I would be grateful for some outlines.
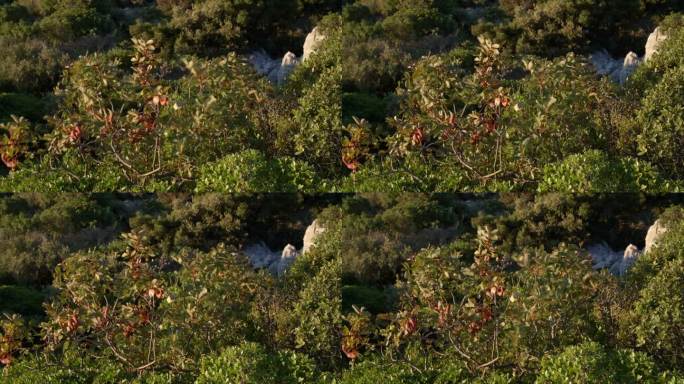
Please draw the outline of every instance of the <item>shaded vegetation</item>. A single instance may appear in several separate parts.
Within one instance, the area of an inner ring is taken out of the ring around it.
[[[58,195],[62,207],[90,207],[63,210],[39,203],[53,198],[30,195],[5,196],[1,202],[12,219],[1,223],[5,232],[25,214],[21,228],[40,227],[45,237],[63,241],[84,222],[96,229],[110,227],[113,213],[123,223],[119,235],[90,246],[68,248],[59,260],[33,260],[49,272],[49,278],[28,286],[1,286],[0,354],[3,380],[10,382],[85,383],[258,383],[275,380],[296,383],[363,383],[381,380],[400,383],[441,383],[615,382],[677,383],[682,381],[681,363],[682,277],[683,210],[681,196],[599,195],[462,195],[380,194],[308,197],[292,195],[201,195],[82,196]],[[250,266],[243,246],[265,238],[253,234],[278,234],[271,240],[277,248],[289,239],[300,237],[314,216],[326,229],[280,278]],[[641,256],[622,278],[593,268],[585,245],[606,240],[618,249],[643,236],[656,217],[669,229],[653,249]],[[58,211],[66,226],[49,226]]]

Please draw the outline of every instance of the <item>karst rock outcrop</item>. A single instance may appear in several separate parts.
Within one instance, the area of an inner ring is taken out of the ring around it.
[[[280,277],[284,276],[287,271],[295,261],[297,257],[311,249],[315,244],[317,239],[325,232],[325,228],[315,219],[310,226],[306,229],[303,241],[303,247],[300,252],[294,245],[287,244],[281,252],[271,250],[265,243],[261,242],[247,246],[242,250],[245,255],[254,269],[264,269],[269,271],[272,275]]]
[[[645,54],[642,59],[634,52],[629,52],[624,59],[615,59],[606,50],[598,51],[591,55],[591,61],[598,74],[605,76],[620,84],[624,84],[632,73],[643,63],[648,62],[658,50],[667,37],[658,26],[650,35],[645,46]]]
[[[586,249],[592,257],[594,269],[608,269],[612,274],[620,276],[625,274],[628,270],[640,256],[648,252],[654,248],[661,237],[667,232],[667,228],[658,219],[648,230],[645,240],[645,246],[643,250],[639,250],[637,246],[630,244],[623,252],[615,251],[605,242],[591,245]]]
[[[649,37],[646,44],[645,51],[644,61],[649,61],[658,50],[662,44],[667,38],[667,35],[662,32],[659,26],[654,31]]]
[[[281,59],[271,57],[263,50],[254,51],[247,57],[250,63],[259,74],[266,76],[268,80],[274,84],[281,86],[286,82],[288,77],[297,66],[306,60],[319,49],[321,44],[325,41],[326,36],[321,33],[317,26],[307,36],[303,48],[303,56],[300,58],[291,52],[287,52]]]
[[[644,252],[647,253],[656,246],[660,238],[667,232],[667,228],[662,224],[660,220],[657,220],[649,229],[645,241],[645,245]]]
[[[304,236],[302,253],[306,253],[315,243],[316,239],[325,232],[325,228],[317,221],[319,220],[314,220],[313,222],[307,229]]]

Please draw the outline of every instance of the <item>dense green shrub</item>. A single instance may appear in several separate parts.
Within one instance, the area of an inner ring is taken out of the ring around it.
[[[146,244],[150,245],[164,253],[169,253],[184,248],[190,248],[208,251],[221,242],[232,244],[239,242],[245,231],[245,223],[249,220],[255,220],[247,200],[256,203],[256,199],[248,199],[233,195],[205,193],[190,196],[176,195],[162,203],[147,202],[149,212],[142,212],[130,218],[129,222],[132,230],[141,231],[146,234]]]
[[[198,171],[196,192],[290,192],[315,190],[318,186],[318,182],[315,171],[306,163],[291,158],[273,159],[268,159],[261,153],[255,150],[250,150],[226,156],[215,162],[202,165]]]
[[[496,229],[502,242],[501,246],[505,251],[510,252],[516,249],[535,248],[543,245],[548,251],[562,243],[577,244],[587,238],[589,233],[589,221],[592,215],[592,207],[589,201],[578,196],[561,193],[547,193],[535,195],[509,195],[506,199],[502,199],[508,211],[505,215],[498,211],[491,214],[482,214],[472,219],[473,225],[478,226],[490,226]]]
[[[561,160],[570,155],[593,149],[606,151],[611,133],[603,106],[613,90],[607,81],[598,81],[590,65],[572,54],[550,61],[532,59],[523,61],[529,75],[513,84],[514,90],[510,98],[517,108],[507,110],[504,124],[508,125],[507,134],[511,136],[504,150],[504,161],[513,163],[516,171],[522,177],[527,174],[535,175],[544,165]]]
[[[464,173],[459,169],[449,165],[435,163],[416,155],[409,155],[400,160],[387,159],[377,160],[362,165],[361,169],[343,179],[338,189],[345,192],[376,192],[381,191],[389,193],[410,192],[449,192],[475,190],[478,186],[472,186]]]
[[[341,303],[341,272],[342,260],[338,258],[333,258],[321,265],[319,270],[309,278],[293,302],[287,315],[285,324],[290,333],[288,337],[296,350],[299,350],[314,358],[318,363],[326,367],[333,367],[339,363],[340,358],[339,347],[340,343]]]
[[[630,289],[634,292],[635,300],[623,319],[622,328],[623,336],[636,345],[674,366],[681,364],[684,335],[680,327],[674,325],[683,322],[684,314],[684,258],[682,253],[684,237],[684,228],[679,220],[668,222],[668,232],[658,241],[657,246],[637,261],[628,276],[630,280]],[[681,211],[671,211],[666,215],[672,217],[676,212],[681,219]]]
[[[73,255],[65,260],[56,271],[55,286],[60,292],[47,307],[48,321],[43,325],[48,343],[57,349],[67,348],[73,340],[88,340],[89,349],[80,351],[88,355],[117,361],[130,369],[152,370],[158,366],[174,371],[182,371],[194,367],[200,356],[225,345],[236,344],[257,336],[257,327],[250,319],[251,296],[268,280],[258,279],[231,250],[221,245],[206,253],[179,253],[175,255],[156,256],[152,247],[145,245],[141,233],[132,233],[125,236],[125,244],[108,251],[91,251]],[[174,263],[185,267],[174,273]],[[117,298],[115,304],[109,304],[109,297]],[[216,329],[216,324],[223,324],[222,330]]]
[[[95,359],[88,357],[79,356],[75,350],[70,350],[65,352],[60,361],[55,361],[49,357],[38,355],[30,355],[24,357],[3,371],[4,377],[12,383],[23,384],[29,384],[38,381],[48,384],[89,384],[93,383],[104,384],[111,384],[123,382],[138,384],[183,384],[191,382],[189,378],[181,375],[176,376],[165,373],[159,373],[151,372],[139,374],[129,372],[124,366],[113,361]]]
[[[660,82],[645,94],[641,108],[637,113],[635,124],[640,127],[637,138],[638,153],[652,163],[657,165],[664,172],[680,178],[684,160],[680,149],[684,143],[682,139],[684,135],[684,111],[679,103],[675,101],[684,95],[684,65],[664,73]]]
[[[336,65],[325,69],[315,81],[298,100],[297,105],[290,115],[279,121],[278,128],[278,146],[283,153],[301,158],[313,165],[324,174],[338,174],[342,165],[340,158],[342,142],[344,135],[342,122],[341,75],[340,67]]]
[[[510,299],[511,303],[507,308],[505,332],[499,337],[505,341],[500,348],[514,356],[520,366],[535,366],[545,353],[598,336],[599,332],[593,312],[595,297],[600,279],[591,269],[591,259],[584,251],[576,247],[563,244],[549,252],[543,251],[530,252],[522,261],[523,267],[513,278],[515,282],[511,288]]]
[[[393,91],[397,82],[414,61],[424,55],[443,50],[454,45],[462,39],[457,37],[456,18],[454,12],[455,2],[427,0],[418,1],[361,1],[347,5],[342,12],[342,35],[343,81],[346,87],[371,92],[383,93]]]
[[[607,155],[599,151],[593,150],[581,154],[569,156],[561,162],[549,164],[544,167],[544,173],[538,188],[539,192],[597,193],[604,192],[638,192],[642,191],[651,193],[677,189],[677,185],[665,182],[657,171],[649,164],[637,159],[627,158],[612,159]]]
[[[247,47],[264,46],[269,49],[278,50],[283,46],[291,46],[296,41],[304,41],[302,31],[291,24],[306,22],[310,19],[316,20],[329,11],[339,8],[341,4],[334,0],[280,0],[270,1],[250,0],[246,1],[232,0],[228,1],[208,0],[193,1],[179,0],[165,0],[158,3],[159,8],[170,17],[168,25],[172,30],[175,37],[174,47],[177,51],[209,54]]]
[[[71,41],[79,37],[89,35],[100,35],[110,31],[114,28],[110,15],[106,13],[107,9],[104,9],[109,1],[91,0],[78,0],[76,1],[58,1],[53,5],[48,13],[37,24],[37,28],[44,37],[51,40],[66,41]]]
[[[275,382],[286,384],[311,383],[315,375],[314,364],[310,359],[303,355],[291,352],[279,352],[275,353],[267,351],[260,345],[253,343],[248,343],[228,348],[218,355],[204,358],[202,362],[200,372],[195,384],[257,384]]]
[[[55,365],[51,362],[39,357],[27,357],[14,364],[5,370],[4,374],[11,382],[21,384],[27,384],[39,381],[49,384],[83,384],[96,382],[101,383],[113,382],[125,379],[126,376],[121,366],[114,364],[109,364],[103,361],[99,362],[90,360],[86,362],[75,360],[67,360],[61,365]]]
[[[375,200],[372,196],[351,198],[345,203],[346,207],[341,209],[336,207],[322,213],[321,220],[330,225],[329,231],[321,242],[334,250],[341,247],[348,249],[343,256],[342,274],[346,281],[356,281],[371,285],[380,285],[393,282],[403,263],[417,250],[428,245],[442,243],[459,231],[455,228],[443,229],[439,227],[455,225],[458,219],[457,208],[430,196],[418,194],[400,194],[395,197],[389,196]]]
[[[669,382],[666,374],[659,375],[654,363],[645,353],[628,350],[621,350],[617,351],[609,350],[595,342],[588,342],[566,348],[560,354],[544,357],[541,369],[535,383],[549,383],[572,382],[595,383],[615,382],[628,383],[655,383],[676,382],[674,377]]]
[[[407,364],[395,363],[379,363],[370,361],[366,361],[355,366],[350,370],[344,374],[340,381],[343,384],[368,384],[377,383],[380,379],[383,383],[392,384],[419,384],[428,383],[428,375],[422,374]]]
[[[637,102],[632,102],[631,107],[637,110],[619,126],[621,139],[621,148],[624,152],[640,156],[650,162],[664,174],[669,174],[679,179],[682,161],[681,154],[677,149],[682,145],[681,141],[684,113],[675,100],[682,96],[684,88],[684,63],[682,59],[682,42],[684,42],[684,30],[681,26],[683,18],[681,14],[675,14],[665,20],[661,26],[662,32],[667,34],[668,38],[659,48],[657,53],[646,63],[639,67],[628,83],[628,92],[627,97],[636,98]]]
[[[26,195],[3,199],[0,205],[0,241],[2,245],[0,253],[0,281],[14,283],[42,285],[51,283],[51,270],[71,251],[91,247],[109,239],[117,230],[114,226],[116,218],[111,208],[104,202],[81,195],[69,195],[52,197],[36,195]]]
[[[634,14],[639,12],[640,6],[639,0],[631,0],[616,2],[607,2],[595,0],[547,0],[532,2],[521,0],[502,0],[500,4],[502,9],[511,20],[498,27],[511,39],[513,47],[519,52],[534,53],[551,56],[587,48],[592,43],[609,43],[605,36],[620,36],[620,28],[630,20]]]
[[[66,55],[51,44],[43,40],[0,35],[0,45],[2,49],[0,57],[0,65],[4,69],[0,74],[0,89],[28,92],[35,92],[49,89],[56,84],[63,66],[66,62]]]

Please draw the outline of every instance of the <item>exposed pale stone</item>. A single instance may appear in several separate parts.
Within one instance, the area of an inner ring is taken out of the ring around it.
[[[624,84],[627,80],[629,76],[633,73],[642,62],[638,55],[633,52],[629,52],[626,56],[623,62],[622,68],[621,68],[618,80],[619,84]]]
[[[264,50],[260,50],[251,53],[248,57],[249,63],[253,66],[257,73],[267,76],[272,72],[279,67],[279,61],[272,59]]]
[[[593,53],[590,58],[593,65],[596,71],[600,75],[605,76],[609,76],[617,71],[621,70],[623,63],[619,60],[614,59],[606,50],[602,50]]]
[[[288,244],[283,250],[277,268],[277,276],[282,277],[292,264],[293,264],[297,257],[298,257],[299,253],[296,248],[292,245]]]
[[[641,253],[636,245],[630,244],[624,251],[622,259],[617,263],[613,266],[615,267],[610,270],[615,274],[620,276],[624,275],[634,262],[640,257]]]
[[[587,250],[591,256],[593,261],[593,269],[600,269],[611,268],[615,263],[621,256],[621,254],[613,250],[604,242],[598,244],[594,244],[587,247]]]
[[[622,253],[612,250],[604,241],[603,243],[591,245],[587,249],[591,256],[594,262],[593,267],[595,269],[608,269],[612,274],[620,276],[625,274],[635,261],[641,256],[642,252],[640,252],[637,246],[630,244]]]
[[[251,265],[256,269],[268,268],[270,266],[279,259],[280,255],[272,251],[262,242],[260,243],[251,245],[246,247],[243,252],[248,258]]]
[[[658,50],[662,44],[668,37],[662,31],[660,27],[658,27],[650,35],[646,43],[644,61],[649,61]]]
[[[286,82],[287,78],[290,74],[296,67],[299,63],[297,56],[291,52],[287,52],[282,59],[280,67],[278,71],[277,78],[277,84],[282,85]]]
[[[642,60],[635,52],[629,52],[623,60],[613,58],[608,52],[604,50],[593,53],[590,58],[593,65],[596,71],[599,75],[610,77],[614,81],[620,84],[624,84],[632,73],[644,62],[648,61],[657,51],[661,45],[668,37],[657,27],[654,32],[649,37],[645,49],[646,53]]]
[[[663,226],[660,220],[656,220],[656,221],[649,229],[646,236],[644,253],[646,253],[655,246],[656,246],[659,239],[667,232],[667,228]]]
[[[326,39],[325,35],[321,34],[318,28],[314,28],[307,36],[304,46],[304,53],[301,60],[292,52],[287,52],[282,59],[275,59],[270,57],[264,50],[260,50],[253,52],[248,56],[248,60],[258,73],[267,77],[270,82],[279,85],[284,85],[288,77],[297,66],[306,59],[319,48],[321,43]]]
[[[314,220],[312,224],[307,228],[304,236],[302,253],[306,253],[315,243],[316,239],[323,233],[327,230],[319,224],[318,220]]]
[[[319,48],[322,43],[327,37],[321,33],[316,26],[307,36],[303,48],[303,52],[302,61],[307,60],[310,56],[312,54]]]

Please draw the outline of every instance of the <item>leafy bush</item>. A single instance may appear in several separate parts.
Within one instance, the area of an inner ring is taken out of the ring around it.
[[[293,23],[305,21],[310,18],[315,20],[324,14],[339,7],[340,3],[333,0],[279,0],[268,2],[253,0],[244,1],[234,0],[227,1],[205,0],[190,2],[182,0],[165,0],[158,3],[159,8],[170,17],[168,24],[175,38],[174,45],[177,51],[208,54],[247,47],[264,46],[269,49],[280,49],[280,47],[293,45],[295,41],[303,41],[302,30],[294,27]]]
[[[500,337],[505,341],[501,348],[505,350],[510,349],[509,353],[517,359],[517,364],[524,366],[534,366],[545,353],[600,335],[593,312],[594,300],[600,279],[592,270],[590,257],[583,250],[562,244],[551,252],[542,251],[530,252],[520,271],[512,278],[516,280],[510,292],[511,303],[507,307],[507,328]]]
[[[341,87],[341,74],[339,66],[334,66],[324,69],[320,75],[298,100],[296,109],[292,111],[292,114],[279,121],[278,130],[278,146],[283,153],[302,158],[310,164],[315,165],[318,171],[333,175],[339,173],[341,166],[340,155],[343,137]]]
[[[2,49],[0,57],[0,65],[4,69],[0,74],[0,89],[13,90],[24,92],[34,92],[49,89],[56,84],[63,65],[66,63],[66,55],[49,43],[38,39],[29,39],[0,35],[0,45]]]
[[[343,375],[339,382],[342,384],[369,384],[376,383],[380,380],[385,383],[390,384],[419,384],[428,383],[427,378],[421,378],[422,375],[411,367],[410,365],[398,363],[388,363],[386,364],[366,361],[357,365]]]
[[[332,208],[322,213],[321,220],[329,225],[328,232],[320,242],[333,250],[343,247],[347,250],[343,256],[342,277],[348,282],[360,282],[370,285],[381,285],[393,282],[403,263],[417,250],[430,244],[437,244],[456,234],[457,230],[453,228],[443,230],[438,227],[454,225],[457,219],[456,208],[429,196],[416,194],[401,194],[394,197],[388,196],[384,199],[362,198],[350,198],[342,209]]]
[[[0,203],[0,211],[2,215],[0,222],[0,241],[2,245],[0,253],[0,281],[13,283],[17,282],[26,284],[39,285],[49,284],[51,280],[51,270],[71,251],[91,247],[108,239],[116,230],[113,226],[116,220],[111,208],[104,202],[81,195],[69,195],[57,197],[23,195],[4,199]]]
[[[60,293],[47,307],[48,320],[44,325],[47,343],[58,349],[66,348],[75,340],[88,340],[89,349],[79,351],[90,356],[116,360],[131,370],[150,371],[159,365],[175,371],[194,366],[201,355],[222,345],[236,344],[255,336],[256,329],[250,319],[251,297],[260,284],[234,253],[220,245],[208,253],[155,256],[152,247],[145,245],[139,233],[131,233],[123,238],[127,241],[119,252],[115,249],[103,252],[91,251],[73,255],[64,261],[57,270],[54,284]],[[116,304],[109,304],[109,297],[116,297]],[[224,324],[223,331],[216,330],[216,324]],[[174,274],[178,264],[186,267]]]
[[[246,343],[238,346],[226,348],[222,353],[217,356],[205,357],[201,363],[201,369],[195,384],[257,384],[275,382],[286,384],[308,383],[313,381],[315,374],[313,362],[303,355],[291,352],[279,352],[275,353],[266,351],[262,346],[254,343]]]
[[[571,194],[557,193],[548,193],[531,196],[523,194],[511,195],[501,201],[505,206],[488,214],[481,214],[471,219],[474,226],[489,226],[496,229],[501,242],[500,246],[506,252],[512,252],[517,249],[534,248],[542,246],[547,250],[555,248],[561,243],[578,244],[588,237],[590,221],[592,217],[592,206],[588,200]],[[508,210],[502,214],[501,209]]]
[[[396,160],[387,158],[370,162],[361,166],[360,170],[344,178],[337,188],[341,191],[362,193],[367,192],[385,192],[389,193],[412,192],[443,192],[466,191],[478,188],[470,183],[463,171],[450,165],[438,164],[427,159],[422,158],[418,155],[410,154],[402,159]]]
[[[104,7],[109,1],[91,0],[79,0],[75,1],[57,1],[51,8],[50,12],[37,23],[37,28],[43,36],[49,39],[61,41],[71,41],[79,37],[90,35],[99,35],[111,31],[114,27],[111,16],[106,13]]]
[[[213,163],[202,165],[198,171],[196,192],[284,192],[311,191],[316,189],[318,184],[316,174],[312,167],[305,163],[294,159],[285,158],[277,159],[267,159],[261,152],[254,150],[250,150],[229,155]]]
[[[335,366],[339,360],[339,353],[340,337],[339,328],[341,321],[341,281],[340,277],[342,263],[339,258],[333,258],[321,265],[320,269],[310,277],[309,281],[304,285],[291,306],[290,312],[286,316],[286,326],[290,333],[289,338],[295,349],[302,351],[308,355],[314,357],[318,363],[326,367]]]
[[[682,257],[682,245],[684,238],[681,220],[668,223],[668,232],[658,242],[658,246],[651,250],[638,260],[628,275],[630,282],[629,288],[633,291],[635,297],[621,324],[623,336],[638,346],[674,366],[678,366],[681,362],[684,334],[680,328],[674,325],[681,322],[684,317],[684,257]],[[667,214],[673,215],[674,211]]]
[[[75,350],[67,350],[60,361],[55,361],[51,358],[40,355],[32,355],[26,356],[6,368],[3,373],[7,379],[13,383],[22,384],[29,384],[38,381],[48,384],[71,384],[110,383],[129,382],[135,384],[183,384],[190,381],[180,376],[174,376],[163,373],[153,373],[133,374],[127,371],[124,366],[113,361],[93,359],[89,357],[79,356]]]
[[[658,172],[649,164],[636,159],[626,158],[612,159],[607,155],[599,151],[593,150],[581,154],[569,156],[560,163],[549,164],[544,167],[544,175],[538,187],[539,192],[597,193],[604,192],[636,192],[645,191],[652,192],[677,189],[676,185],[664,182]]]
[[[511,136],[504,150],[504,161],[514,163],[516,173],[521,177],[526,174],[535,174],[544,165],[561,160],[570,155],[577,154],[593,149],[607,151],[610,137],[610,123],[606,121],[605,104],[613,89],[607,81],[598,81],[591,66],[573,54],[550,61],[535,59],[524,60],[525,69],[529,72],[528,76],[512,84],[515,90],[510,97],[517,107],[506,111],[505,123],[508,127],[507,134]]]
[[[684,95],[684,65],[674,69],[670,70],[664,73],[660,82],[647,92],[642,101],[642,108],[638,111],[635,123],[640,129],[636,138],[639,154],[657,166],[665,172],[678,178],[682,176],[681,172],[684,162],[680,149],[684,143],[682,139],[684,135],[684,112],[680,104],[674,101]]]
[[[553,356],[548,356],[543,359],[541,370],[535,383],[551,383],[569,382],[600,383],[611,382],[634,383],[640,382],[647,383],[654,383],[667,382],[664,375],[660,376],[655,368],[655,364],[645,353],[628,350],[622,350],[616,351],[608,350],[595,342],[587,342],[574,346],[568,347],[558,354]]]
[[[502,0],[501,8],[511,20],[500,27],[504,33],[509,35],[516,50],[520,52],[553,55],[563,54],[569,51],[585,49],[592,42],[609,43],[603,36],[620,36],[620,27],[636,13],[638,13],[640,6],[640,0],[630,0],[619,2],[605,2],[594,0],[572,0],[568,1],[560,0],[547,0],[532,2],[521,0]]]

